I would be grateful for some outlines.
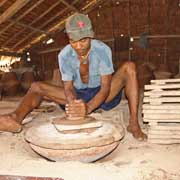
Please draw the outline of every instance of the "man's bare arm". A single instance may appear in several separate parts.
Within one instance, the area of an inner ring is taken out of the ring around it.
[[[101,77],[101,88],[99,92],[95,95],[95,97],[90,100],[87,104],[87,113],[90,113],[106,100],[107,96],[109,95],[111,84],[112,75],[104,75],[102,76]]]
[[[65,95],[67,99],[68,104],[69,103],[76,99],[76,94],[74,89],[73,82],[71,81],[65,81],[64,84],[64,89]]]
[[[71,120],[77,120],[84,119],[86,114],[86,105],[84,101],[80,99],[78,101],[77,98],[73,85],[73,82],[71,81],[67,81],[65,82],[64,83],[64,87],[65,93],[67,100],[68,103],[67,103],[65,108],[66,112],[66,117]]]

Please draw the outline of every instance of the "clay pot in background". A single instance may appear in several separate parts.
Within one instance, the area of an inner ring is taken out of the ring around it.
[[[30,87],[33,82],[35,81],[35,77],[34,72],[24,72],[21,77],[21,86],[23,90],[23,91],[27,91]]]
[[[45,75],[44,71],[41,70],[37,70],[35,76],[37,81],[43,81],[45,76],[44,73]]]
[[[169,69],[173,76],[177,75],[179,71],[179,66],[178,61],[172,61],[168,63]]]
[[[180,78],[180,60],[179,58],[178,70],[177,74],[174,75],[174,78]]]
[[[54,85],[61,86],[63,85],[62,77],[59,69],[54,69],[53,73],[52,82]]]
[[[51,80],[45,81],[53,85],[60,86],[62,87],[63,85],[62,77],[59,69],[54,69],[53,71],[53,75]]]
[[[3,84],[1,81],[2,73],[0,71],[0,101],[2,98],[2,96]]]
[[[3,85],[3,94],[10,95],[16,95],[18,92],[20,83],[17,78],[17,76],[15,72],[7,72],[3,74],[1,80],[1,81]]]
[[[153,71],[151,69],[148,65],[149,64],[143,63],[145,64],[139,64],[137,67],[137,75],[139,83],[139,87],[140,89],[145,87],[143,86],[150,83],[150,80],[154,79]]]
[[[162,63],[160,64],[159,64],[157,68],[154,72],[155,79],[168,79],[172,77],[172,73],[170,71],[169,67],[166,63]]]
[[[3,74],[4,73],[0,71],[0,81],[1,79]]]
[[[2,94],[3,88],[3,84],[0,80],[0,101],[2,98]]]
[[[170,72],[170,70],[168,64],[164,63],[159,63],[161,64],[158,64],[156,71],[165,72]]]
[[[156,71],[154,71],[155,80],[156,79],[167,79],[172,78],[172,73],[170,72]]]
[[[46,81],[47,80],[51,80],[53,75],[53,71],[51,70],[46,70],[44,73],[44,80]]]

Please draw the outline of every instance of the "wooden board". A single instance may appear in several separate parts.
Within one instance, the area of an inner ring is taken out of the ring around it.
[[[151,90],[156,89],[156,90],[161,89],[180,89],[180,84],[179,84],[173,83],[175,84],[163,84],[165,85],[159,84],[161,85],[155,84],[149,85],[145,85],[145,88],[143,89],[147,90]]]
[[[150,114],[144,114],[144,119],[148,119],[163,120],[171,120],[169,121],[174,120],[179,120],[176,122],[179,122],[180,120],[180,114],[171,114],[167,113],[159,114],[152,113]]]
[[[145,122],[154,123],[162,122],[163,123],[164,122],[165,124],[165,122],[169,123],[172,122],[170,123],[175,122],[173,123],[179,122],[180,124],[180,119],[170,119],[172,120],[168,119],[149,119],[143,118],[144,123]]]
[[[158,98],[144,97],[143,100],[144,103],[175,103],[180,102],[180,97],[162,97]]]
[[[144,96],[156,97],[167,96],[180,96],[180,90],[170,90],[166,91],[164,90],[160,91],[156,90],[157,91],[154,90],[150,90],[152,91],[148,91],[144,92]]]
[[[155,125],[151,125],[149,129],[149,130],[160,131],[172,131],[170,130],[175,131],[179,131],[180,133],[180,123],[158,123]]]
[[[148,134],[148,138],[153,139],[180,139],[180,135],[178,134]]]
[[[149,143],[162,144],[179,144],[180,143],[180,139],[174,139],[168,138],[164,139],[158,138],[157,139],[149,138],[148,141]]]
[[[180,104],[178,103],[165,103],[167,104],[158,105],[144,104],[143,103],[142,109],[145,110],[172,110],[177,109],[175,110],[180,110]]]
[[[152,80],[149,82],[158,84],[161,83],[172,83],[177,82],[175,83],[179,82],[180,84],[180,79],[160,79],[162,80],[158,79],[160,80]]]
[[[143,108],[142,113],[147,114],[168,114],[166,113],[171,114],[180,114],[180,110],[178,109],[168,109],[170,110],[166,109],[162,109],[158,110],[154,109],[144,109]]]
[[[180,79],[163,79],[161,80],[151,80],[151,84],[145,86],[145,90],[144,94],[142,111],[143,115],[143,121],[149,123],[148,134],[148,142],[152,143],[161,144],[169,144],[180,143]]]
[[[174,129],[170,130],[164,130],[160,129],[162,130],[157,130],[150,128],[148,132],[149,135],[162,135],[166,136],[175,135],[180,136],[180,131],[178,130],[172,130]]]

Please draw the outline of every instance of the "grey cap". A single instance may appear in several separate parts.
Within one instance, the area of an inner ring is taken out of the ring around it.
[[[75,13],[75,14],[69,17],[66,21],[66,26],[65,24],[66,31],[70,39],[74,40],[72,41],[77,41],[84,38],[88,37],[92,38],[94,37],[94,33],[92,29],[92,26],[91,21],[87,15],[79,13]]]

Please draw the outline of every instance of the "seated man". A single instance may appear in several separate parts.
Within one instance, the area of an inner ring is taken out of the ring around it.
[[[34,108],[38,107],[43,100],[51,100],[61,105],[65,105],[66,115],[68,119],[79,119],[99,108],[106,110],[114,108],[120,101],[123,87],[129,102],[130,116],[130,121],[127,129],[135,138],[143,140],[146,139],[146,135],[142,132],[138,122],[138,105],[139,101],[138,88],[138,84],[136,74],[136,68],[134,62],[125,62],[114,74],[111,51],[109,47],[102,42],[98,40],[93,39],[94,35],[90,19],[84,14],[77,13],[66,20],[66,30],[70,44],[65,47],[59,54],[59,65],[64,84],[63,88],[47,84],[43,82],[34,82],[17,109],[10,114],[6,115],[0,117],[0,130],[13,132],[17,132],[21,130],[21,123],[27,114],[31,112]]]

